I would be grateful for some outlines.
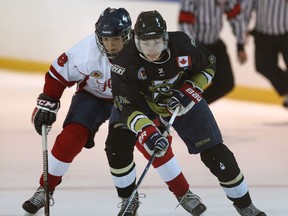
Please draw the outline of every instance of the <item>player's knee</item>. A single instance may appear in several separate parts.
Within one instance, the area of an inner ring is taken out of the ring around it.
[[[62,132],[59,134],[54,145],[52,149],[52,153],[57,159],[67,163],[72,161],[77,154],[79,154],[87,141],[89,134],[89,129],[88,129],[83,126],[79,124],[73,123],[66,125]]]
[[[209,149],[204,151],[200,154],[202,162],[208,167],[213,174],[217,177],[219,181],[224,182],[229,181],[239,175],[240,171],[239,167],[233,154],[223,143],[220,144],[215,146]]]
[[[133,160],[133,156],[134,146],[136,141],[136,137],[134,133],[131,131],[127,129],[123,129],[119,127],[117,128],[110,127],[109,130],[107,138],[105,144],[106,144],[105,149],[108,160],[110,167],[116,168],[119,167],[124,167],[130,164]]]
[[[75,123],[71,123],[66,126],[63,131],[65,132],[63,133],[69,134],[71,140],[74,140],[75,145],[77,145],[77,143],[82,143],[79,146],[79,148],[82,148],[83,146],[87,141],[90,133],[89,129],[84,126],[80,124]]]

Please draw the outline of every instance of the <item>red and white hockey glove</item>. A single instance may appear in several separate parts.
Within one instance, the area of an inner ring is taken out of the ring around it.
[[[202,100],[202,94],[203,90],[196,86],[195,86],[193,82],[187,79],[179,90],[173,90],[173,94],[172,96],[167,103],[168,112],[173,113],[176,108],[176,107],[180,106],[180,109],[178,113],[178,117],[186,113],[196,104]]]
[[[149,125],[142,128],[141,132],[139,132],[137,136],[138,140],[139,143],[144,146],[145,149],[151,156],[155,150],[156,152],[156,157],[160,157],[164,156],[169,146],[169,142],[168,141],[160,132],[154,125]]]
[[[31,120],[38,134],[41,136],[42,132],[41,128],[43,124],[47,124],[47,131],[49,132],[51,129],[52,125],[56,120],[56,116],[58,111],[60,107],[60,101],[52,98],[43,93],[42,92],[37,99],[37,105],[34,109],[33,111]]]

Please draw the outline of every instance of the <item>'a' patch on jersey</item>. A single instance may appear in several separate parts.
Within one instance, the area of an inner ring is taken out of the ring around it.
[[[192,62],[190,56],[181,56],[177,57],[177,59],[178,67],[181,68],[188,67],[192,65]]]

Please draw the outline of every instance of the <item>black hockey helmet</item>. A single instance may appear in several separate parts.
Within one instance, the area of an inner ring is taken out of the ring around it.
[[[135,44],[138,50],[141,54],[139,55],[141,56],[148,61],[155,62],[147,58],[147,54],[141,45],[141,41],[150,40],[156,39],[155,40],[162,38],[163,40],[163,45],[157,52],[161,54],[159,57],[165,57],[165,59],[162,59],[161,63],[163,63],[170,59],[170,51],[168,47],[168,39],[169,41],[166,23],[165,21],[159,12],[155,10],[152,11],[145,11],[140,13],[136,21],[134,28],[135,37],[134,38]],[[163,54],[167,53],[167,55]]]
[[[98,47],[103,54],[110,58],[114,58],[117,53],[113,52],[108,52],[104,47],[102,38],[105,37],[113,37],[122,36],[123,38],[123,43],[125,44],[131,39],[132,35],[131,26],[132,24],[130,16],[128,12],[123,8],[117,8],[119,9],[107,7],[102,13],[99,18],[95,25],[96,40],[97,44]]]
[[[167,33],[167,29],[166,22],[158,11],[154,10],[155,11],[149,11],[141,12],[138,17],[134,27],[134,31],[136,36],[139,40],[146,40],[159,38],[164,37],[166,37]]]

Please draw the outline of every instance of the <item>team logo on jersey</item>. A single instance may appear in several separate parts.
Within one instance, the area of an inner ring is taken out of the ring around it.
[[[139,80],[146,80],[147,79],[147,75],[144,68],[142,66],[138,71],[137,75]]]
[[[114,65],[111,67],[111,71],[120,75],[124,75],[122,74],[125,72],[125,68],[122,67],[118,65]]]
[[[178,57],[177,58],[178,67],[180,68],[183,68],[188,67],[192,65],[192,62],[190,56],[180,56]]]
[[[94,71],[90,73],[90,76],[96,79],[101,79],[103,77],[103,73],[99,71]]]
[[[157,101],[160,96],[166,96],[171,97],[173,93],[171,89],[172,89],[175,84],[180,79],[183,74],[183,72],[180,72],[174,77],[170,79],[164,80],[156,80],[152,81],[150,87],[149,85],[149,90],[152,94],[152,97],[153,101]]]

